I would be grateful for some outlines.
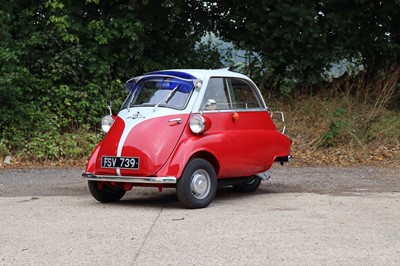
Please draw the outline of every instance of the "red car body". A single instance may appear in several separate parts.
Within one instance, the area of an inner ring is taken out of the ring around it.
[[[112,117],[112,124],[104,138],[96,147],[89,159],[84,176],[89,182],[89,187],[94,197],[103,202],[120,200],[126,191],[137,185],[158,187],[160,191],[164,187],[176,187],[179,198],[184,205],[191,208],[205,207],[213,200],[217,184],[232,185],[239,191],[254,191],[261,181],[269,177],[268,173],[274,162],[285,162],[290,160],[290,152],[291,140],[284,134],[278,131],[256,85],[246,76],[225,69],[223,70],[178,70],[153,72],[128,81],[127,88],[130,93],[117,117]],[[221,92],[223,100],[219,101],[209,97],[220,97],[216,91]]]

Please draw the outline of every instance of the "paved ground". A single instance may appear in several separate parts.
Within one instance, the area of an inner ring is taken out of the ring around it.
[[[214,202],[207,209],[195,210],[182,209],[172,188],[161,193],[154,189],[135,188],[125,196],[121,202],[112,204],[99,204],[89,194],[84,181],[80,179],[81,169],[50,169],[0,170],[0,243],[0,265],[308,265],[400,265],[400,167],[386,168],[306,168],[276,167],[271,180],[264,182],[258,191],[252,194],[239,194],[228,188],[220,189]]]

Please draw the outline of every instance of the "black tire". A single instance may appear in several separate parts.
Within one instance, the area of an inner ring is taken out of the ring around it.
[[[243,182],[243,183],[235,185],[233,185],[233,189],[236,191],[246,193],[255,192],[253,191],[257,190],[261,183],[261,179],[256,177],[253,177],[248,180]]]
[[[108,186],[104,184],[103,183],[102,189],[99,189],[99,185],[97,181],[88,181],[88,186],[91,193],[94,198],[99,201],[104,203],[115,202],[119,201],[125,194],[126,192],[123,188],[117,187]]]
[[[178,198],[182,204],[189,208],[194,209],[207,207],[211,203],[215,196],[217,188],[217,183],[216,174],[214,169],[212,165],[206,160],[198,158],[190,160],[187,164],[182,175],[178,181],[176,189]]]

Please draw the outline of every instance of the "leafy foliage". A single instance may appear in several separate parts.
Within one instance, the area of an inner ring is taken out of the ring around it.
[[[93,131],[97,127],[101,116],[107,111],[106,107],[112,99],[115,112],[125,96],[124,81],[133,76],[157,69],[205,66],[204,62],[213,67],[220,65],[218,50],[210,44],[195,46],[207,28],[196,22],[195,16],[201,16],[204,12],[202,3],[195,1],[137,1],[119,0],[110,2],[101,0],[69,1],[56,0],[36,1],[23,0],[3,2],[0,14],[0,96],[0,141],[2,145],[2,151],[12,151],[36,160],[54,159],[60,157],[76,157],[89,152],[92,147],[87,147],[89,142],[93,145],[98,138],[85,135],[81,128]],[[83,139],[85,144],[73,145]],[[73,133],[82,134],[75,139]]]
[[[338,137],[343,134],[343,131],[347,130],[349,126],[349,123],[344,119],[344,114],[346,113],[346,109],[339,107],[332,115],[332,120],[329,126],[329,127],[328,131],[324,133],[321,137],[321,142],[320,140],[319,146],[324,147],[329,147],[334,146],[337,144],[336,142]]]
[[[277,0],[256,2],[233,0],[223,1],[208,1],[208,6],[217,17],[214,27],[221,37],[226,40],[231,41],[239,48],[250,51],[256,52],[261,59],[261,64],[254,65],[263,72],[269,86],[279,88],[282,84],[293,82],[315,84],[321,81],[321,74],[325,69],[329,69],[333,63],[338,62],[343,59],[359,61],[371,76],[387,70],[396,68],[399,64],[400,54],[400,1],[345,1],[341,0],[297,1],[283,1]]]
[[[72,1],[58,0],[12,0],[1,3],[0,15],[0,157],[10,152],[35,160],[44,160],[62,158],[76,158],[88,153],[100,136],[96,132],[100,118],[107,111],[106,106],[111,102],[115,113],[125,96],[124,81],[133,76],[158,69],[179,68],[218,68],[223,66],[221,59],[227,62],[233,59],[223,54],[212,40],[199,42],[206,33],[212,31],[225,40],[246,51],[244,71],[251,76],[262,89],[268,88],[272,93],[278,91],[288,99],[302,88],[315,86],[321,82],[323,73],[334,63],[343,60],[356,61],[364,67],[365,80],[379,80],[387,73],[393,73],[389,87],[376,94],[379,99],[378,103],[389,102],[391,97],[400,95],[399,87],[400,37],[400,4],[398,0],[382,1],[362,0],[321,0],[310,2],[272,0],[255,2],[234,0],[214,1],[185,0],[177,1],[167,0],[153,1],[117,0],[113,1],[97,0]],[[339,122],[346,114],[334,117],[324,145],[333,145],[347,127]],[[378,110],[387,105],[378,105],[373,108]],[[370,96],[370,85],[366,87]]]

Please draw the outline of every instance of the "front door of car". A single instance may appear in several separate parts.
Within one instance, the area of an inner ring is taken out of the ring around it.
[[[220,166],[219,178],[250,175],[256,172],[262,172],[270,168],[272,164],[275,150],[271,135],[277,134],[276,128],[269,115],[262,99],[254,85],[244,79],[234,78],[213,77],[209,81],[201,106],[205,106],[208,101],[216,101],[215,105],[207,106],[202,114],[211,120],[211,128],[204,134],[211,140],[209,148],[216,156],[219,160]]]

